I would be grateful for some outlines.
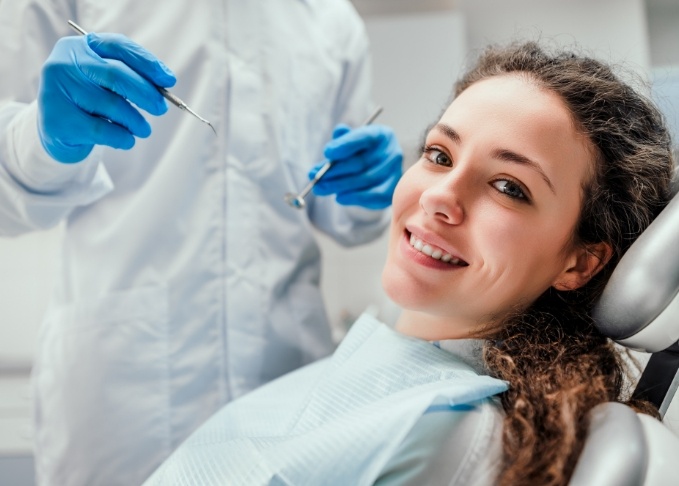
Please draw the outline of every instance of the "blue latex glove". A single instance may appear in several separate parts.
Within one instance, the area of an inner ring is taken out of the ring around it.
[[[324,152],[325,159],[333,161],[333,165],[314,187],[314,193],[321,196],[335,194],[338,203],[344,205],[355,205],[374,210],[383,209],[391,205],[393,193],[402,173],[402,151],[391,128],[379,125],[370,125],[352,129],[345,125],[338,125],[333,132],[333,140],[326,145]],[[308,178],[312,179],[325,162],[320,162],[310,172]]]
[[[154,86],[169,87],[176,82],[175,75],[147,50],[120,34],[99,34],[91,33],[84,36],[62,38],[55,45],[43,68],[38,97],[38,131],[43,146],[50,156],[59,162],[68,163],[81,161],[88,155],[96,144],[123,149],[132,149],[136,137],[148,137],[151,132],[150,125],[132,104],[154,115],[161,115],[169,109],[166,101]]]

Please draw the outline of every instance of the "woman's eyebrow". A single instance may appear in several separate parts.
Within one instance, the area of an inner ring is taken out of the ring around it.
[[[449,138],[455,143],[458,144],[461,142],[461,138],[459,134],[450,126],[443,123],[438,123],[434,127],[445,135]]]
[[[552,193],[556,194],[554,186],[541,167],[538,163],[525,156],[506,149],[499,149],[493,152],[493,158],[503,161],[514,163],[527,166],[539,173],[539,174],[549,187]]]
[[[493,158],[503,161],[515,163],[528,166],[539,173],[539,174],[546,183],[551,191],[556,194],[555,189],[551,181],[547,176],[538,163],[525,156],[509,150],[504,149],[500,149],[493,152]],[[443,123],[437,123],[434,128],[436,129],[446,136],[453,142],[457,144],[461,143],[461,136],[450,126]]]

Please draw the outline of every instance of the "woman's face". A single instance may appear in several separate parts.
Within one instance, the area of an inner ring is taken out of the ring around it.
[[[428,339],[464,337],[480,325],[493,322],[518,306],[525,307],[551,286],[566,287],[578,257],[572,239],[581,208],[584,187],[592,171],[593,159],[589,141],[575,129],[568,110],[558,96],[517,75],[507,75],[481,80],[462,92],[448,108],[436,126],[427,134],[424,151],[419,161],[404,174],[394,194],[393,215],[387,261],[383,274],[383,284],[388,295],[406,311],[398,327],[404,332]]]

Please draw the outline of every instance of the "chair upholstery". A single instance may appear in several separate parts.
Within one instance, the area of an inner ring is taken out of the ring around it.
[[[570,486],[638,486],[643,485],[649,461],[649,448],[639,416],[627,406],[617,403],[605,403],[593,408],[590,417],[590,425],[588,438],[570,482]]]
[[[672,201],[628,250],[614,271],[593,314],[597,328],[616,342],[631,349],[653,353],[635,390],[634,397],[649,400],[658,407],[662,416],[666,412],[679,384],[679,251],[679,198],[675,196]],[[676,471],[676,457],[679,452],[679,438],[662,423],[649,416],[637,414],[627,407],[617,403],[605,403],[592,410],[589,435],[570,484],[574,486],[595,485],[599,486],[668,485],[679,484],[679,477]]]

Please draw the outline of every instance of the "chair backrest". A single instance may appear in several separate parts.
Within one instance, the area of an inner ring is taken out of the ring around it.
[[[634,350],[652,353],[634,392],[634,397],[648,399],[658,407],[662,417],[666,413],[679,384],[679,198],[675,196],[671,202],[629,249],[616,268],[593,314],[598,330],[620,344]],[[605,486],[612,485],[679,485],[679,480],[674,462],[679,451],[679,437],[655,419],[635,412],[621,404],[607,403],[593,409],[588,438],[571,481],[572,486],[595,485]]]
[[[647,399],[654,403],[664,415],[679,384],[679,305],[679,197],[675,196],[670,203],[628,250],[614,271],[594,312],[594,319],[600,331],[622,345],[635,350],[653,353],[635,391],[635,396]]]

